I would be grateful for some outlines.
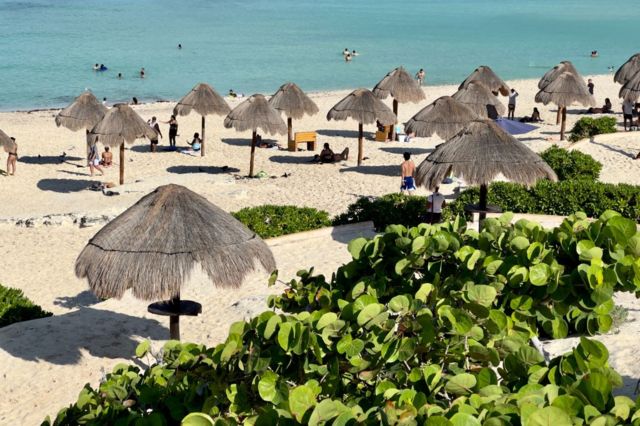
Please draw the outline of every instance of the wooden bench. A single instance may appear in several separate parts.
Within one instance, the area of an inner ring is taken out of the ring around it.
[[[296,151],[297,144],[303,143],[307,143],[307,150],[311,151],[315,151],[316,147],[317,135],[315,131],[308,132],[296,132],[293,140],[288,142],[288,151]]]

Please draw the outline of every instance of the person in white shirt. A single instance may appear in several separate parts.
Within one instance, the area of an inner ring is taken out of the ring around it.
[[[431,224],[438,223],[440,222],[442,214],[442,210],[446,205],[445,197],[439,191],[439,187],[436,187],[433,193],[427,197],[427,215]]]
[[[634,103],[626,99],[623,103],[622,107],[623,111],[623,122],[625,131],[630,130],[633,125],[633,115]],[[627,121],[629,121],[629,129],[627,129]]]
[[[508,107],[508,119],[514,119],[515,110],[516,104],[516,99],[518,95],[518,93],[513,89],[511,89],[511,93],[509,94]]]

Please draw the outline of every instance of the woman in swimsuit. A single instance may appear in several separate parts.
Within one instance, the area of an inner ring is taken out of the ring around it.
[[[7,161],[7,174],[10,175],[14,175],[16,171],[17,153],[17,145],[15,142],[15,138],[11,137],[11,139],[13,142],[13,146],[9,149]]]
[[[171,119],[167,122],[169,125],[169,141],[170,147],[176,148],[176,138],[178,131],[178,123],[176,118],[175,115],[171,115]]]

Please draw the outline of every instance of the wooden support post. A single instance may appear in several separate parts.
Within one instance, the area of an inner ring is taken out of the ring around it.
[[[288,133],[288,137],[287,142],[289,143],[293,140],[292,129],[292,118],[290,117],[287,118]]]
[[[362,162],[363,156],[363,124],[359,122],[359,126],[358,147],[358,156],[357,165],[360,166]]]
[[[202,129],[201,132],[202,132],[201,137],[202,142],[201,143],[201,156],[204,157],[205,155],[205,116],[202,116],[201,121],[202,119],[201,124]]]
[[[254,130],[252,134],[251,153],[250,162],[250,166],[249,177],[253,177],[254,167],[254,157],[257,140],[257,130]]]
[[[486,218],[487,202],[487,194],[488,190],[487,185],[481,185],[480,187],[480,191],[479,210],[481,210],[479,213],[479,231],[480,229],[481,231],[483,222]]]
[[[170,315],[170,340],[180,340],[180,328],[179,324],[180,316],[178,315]],[[175,311],[180,311],[179,307],[180,303],[180,298],[179,294],[171,300],[171,303],[178,306],[175,307]]]
[[[390,138],[392,142],[396,140],[396,123],[397,125],[399,123],[398,118],[398,102],[395,98],[393,101],[393,112],[396,118],[395,123],[393,123],[392,127],[391,125]]]
[[[124,177],[125,157],[125,150],[124,141],[123,141],[120,146],[119,173],[119,183],[120,185],[124,184]]]
[[[565,136],[566,118],[566,107],[562,107],[561,120],[561,136],[560,140],[562,141],[565,140]]]

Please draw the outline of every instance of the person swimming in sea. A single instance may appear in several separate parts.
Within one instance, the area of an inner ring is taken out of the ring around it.
[[[94,72],[95,71],[99,71],[100,69],[100,65],[96,63],[93,67]]]
[[[593,50],[592,52],[591,50],[591,55],[589,55],[593,58],[598,57],[599,55],[597,50]]]
[[[350,52],[348,48],[345,48],[343,52],[343,56],[346,56],[350,54]]]
[[[351,54],[353,57],[357,56],[360,54],[355,50],[353,50]]]
[[[182,49],[182,45],[179,43],[177,47],[179,48],[177,49]]]
[[[107,68],[104,64],[100,64],[99,71],[106,71],[107,69]]]
[[[352,55],[351,53],[347,53],[344,57],[346,62],[350,62],[352,59]]]
[[[144,79],[145,77],[145,69],[146,68],[142,67],[139,74],[140,74],[140,78]]]
[[[118,73],[117,77],[118,79],[122,79],[123,78],[122,73]]]

